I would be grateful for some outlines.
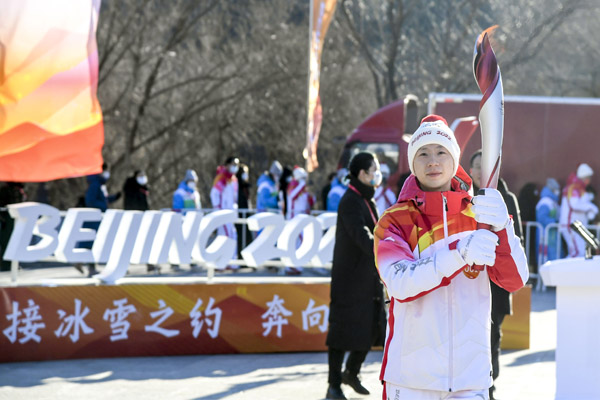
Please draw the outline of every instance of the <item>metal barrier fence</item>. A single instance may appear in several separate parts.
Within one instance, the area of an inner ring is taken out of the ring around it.
[[[530,268],[530,277],[536,279],[536,290],[540,290],[541,278],[538,271],[539,267],[542,263],[541,252],[542,246],[538,245],[538,243],[542,243],[544,236],[544,231],[543,227],[540,223],[533,221],[523,221],[522,224],[524,239],[523,245]],[[531,255],[532,243],[535,243],[534,250],[534,254]],[[533,265],[534,271],[531,270]]]
[[[538,271],[540,266],[548,261],[549,246],[553,246],[554,254],[559,258],[563,258],[567,256],[563,248],[562,241],[562,235],[559,228],[559,224],[555,223],[548,224],[545,228],[539,223],[534,221],[523,221],[522,224],[524,239],[524,248],[530,268],[530,276],[536,280],[536,290],[545,290],[544,286]],[[258,234],[247,229],[247,221],[249,217],[257,213],[256,209],[237,209],[239,218],[235,219],[235,225],[241,226],[238,237],[239,244],[238,248],[243,249],[256,238]],[[284,264],[280,259],[267,260],[262,267],[276,267],[282,275]],[[239,252],[235,251],[236,258],[231,260],[230,264],[235,265],[243,266],[247,265],[246,261],[239,256]],[[600,234],[600,225],[587,225],[586,227],[598,237]],[[325,212],[321,210],[315,210],[310,213],[315,217]],[[204,208],[202,212],[207,215],[217,209]],[[269,209],[265,211],[281,214],[281,210],[274,210]],[[56,261],[56,259],[52,256],[41,261]],[[65,217],[67,211],[60,211],[61,219]],[[551,238],[556,238],[555,243],[550,243]],[[330,263],[324,267],[331,268]],[[169,208],[161,211],[171,211]],[[7,209],[0,209],[4,211]]]
[[[550,223],[544,228],[540,223],[533,221],[522,221],[525,242],[524,246],[529,265],[535,267],[535,271],[530,272],[530,276],[536,279],[536,290],[546,290],[539,274],[539,269],[544,263],[548,261],[548,249],[553,245],[555,253],[557,259],[564,258],[568,255],[562,244],[564,237],[560,231],[558,223]],[[586,225],[587,228],[598,237],[600,233],[600,225]],[[531,254],[531,242],[535,243],[535,254]],[[555,243],[549,243],[552,237],[556,238]]]
[[[239,217],[236,221],[234,225],[243,225],[247,224],[247,218],[257,213],[257,209],[237,209]],[[247,229],[243,228],[242,232],[240,244],[241,248],[245,248],[255,237]],[[311,210],[310,215],[317,216],[327,212],[326,210]],[[214,208],[203,208],[202,211],[205,214],[219,210]],[[277,209],[268,209],[264,211],[278,214],[282,214],[281,210]],[[244,260],[234,260],[234,264],[238,261],[237,265],[244,265]],[[159,211],[173,211],[170,209],[162,209]],[[248,236],[249,232],[253,237]]]

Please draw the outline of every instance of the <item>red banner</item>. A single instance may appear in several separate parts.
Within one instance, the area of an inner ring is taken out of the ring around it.
[[[142,285],[38,287],[0,288],[1,301],[0,306],[0,362],[79,358],[263,352],[324,351],[329,311],[329,283],[237,284],[166,284]]]
[[[322,120],[322,110],[319,96],[320,76],[321,56],[324,39],[335,10],[337,0],[311,0],[311,21],[310,38],[309,61],[308,111],[307,122],[307,142],[304,150],[303,155],[306,160],[306,168],[309,173],[318,167],[317,154],[317,146]]]
[[[328,279],[313,278],[307,280],[298,278],[279,283],[256,282],[176,284],[137,284],[121,285],[0,288],[0,362],[13,362],[62,359],[210,354],[321,351],[326,350],[325,342],[328,326],[330,285]],[[513,295],[513,315],[507,317],[503,325],[503,349],[529,348],[529,319],[531,299],[531,287],[527,286]]]
[[[19,0],[4,0],[0,17],[0,181],[42,181],[97,173],[101,171],[102,159],[101,153],[104,137],[101,109],[96,96],[98,77],[98,56],[95,35],[100,5],[100,0],[75,1],[57,0],[38,2]]]

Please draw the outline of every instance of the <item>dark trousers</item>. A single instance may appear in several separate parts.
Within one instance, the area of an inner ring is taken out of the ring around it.
[[[493,373],[492,376],[494,380],[499,376],[499,358],[501,342],[501,328],[505,315],[503,314],[492,314],[491,337],[491,347],[492,369]]]
[[[328,353],[329,372],[328,381],[331,386],[340,387],[342,382],[342,367],[346,351],[332,348],[329,348]],[[352,377],[359,374],[362,365],[369,351],[351,351],[346,361],[346,369]]]
[[[3,259],[4,254],[8,243],[13,231],[14,227],[14,221],[7,211],[0,211],[0,271],[11,271],[11,261]]]

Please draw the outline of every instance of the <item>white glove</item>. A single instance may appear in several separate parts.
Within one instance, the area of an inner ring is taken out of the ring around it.
[[[465,262],[469,265],[481,265],[494,266],[496,255],[496,247],[498,244],[498,238],[496,234],[488,230],[480,229],[473,232],[472,234],[465,238],[460,240],[457,245],[457,249]]]
[[[475,220],[480,223],[491,225],[493,231],[499,231],[505,228],[509,222],[509,217],[507,208],[502,196],[498,190],[489,188],[484,188],[485,194],[474,196],[472,200],[473,205],[471,209],[475,215]]]

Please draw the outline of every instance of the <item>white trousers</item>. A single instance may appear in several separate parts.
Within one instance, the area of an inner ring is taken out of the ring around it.
[[[585,257],[586,244],[584,240],[574,231],[569,228],[561,227],[560,231],[568,247],[568,257],[574,258],[575,257]]]
[[[386,382],[382,400],[449,400],[453,399],[470,400],[489,400],[489,389],[481,390],[469,390],[453,392],[426,390],[421,390],[408,388],[396,385]]]
[[[217,228],[217,234],[220,235],[226,236],[236,241],[236,253],[235,253],[237,256],[237,232],[235,228],[234,224],[229,223],[221,226]],[[240,268],[237,265],[233,266],[228,267],[231,269],[236,269]],[[221,270],[226,268],[224,266]],[[233,257],[236,258],[238,257]]]

